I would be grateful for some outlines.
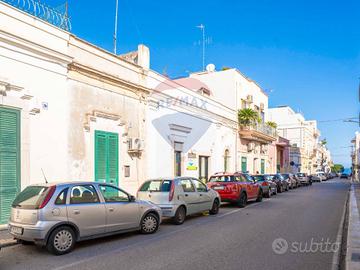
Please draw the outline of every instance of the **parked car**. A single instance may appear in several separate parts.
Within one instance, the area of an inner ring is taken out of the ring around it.
[[[219,194],[215,191],[209,188],[198,179],[189,177],[178,177],[174,178],[162,178],[145,181],[138,190],[137,197],[142,200],[147,200],[157,205],[161,208],[163,217],[170,217],[176,225],[183,224],[186,218],[186,216],[207,211],[212,215],[214,215],[218,213],[221,202]]]
[[[272,177],[270,177],[266,175],[253,175],[253,177],[255,180],[255,181],[259,183],[262,189],[263,194],[266,198],[270,198],[272,195],[276,195],[277,193],[277,187],[276,183],[272,181]]]
[[[301,182],[299,178],[298,178],[296,174],[290,174],[293,179],[295,180],[296,184],[296,188],[301,187]]]
[[[248,201],[255,200],[258,202],[262,201],[263,195],[262,189],[258,183],[248,174],[238,173],[238,172],[233,174],[227,173],[219,173],[212,176],[207,184],[208,187],[217,191],[220,195],[222,201],[236,204],[240,207],[245,207]]]
[[[288,184],[289,189],[293,189],[297,187],[297,182],[291,174],[281,174],[283,177],[285,182],[286,181]]]
[[[349,177],[350,176],[346,173],[343,173],[340,175],[340,179],[348,179]]]
[[[50,252],[57,255],[61,255],[70,252],[78,241],[124,232],[139,230],[142,234],[156,233],[161,222],[161,209],[154,204],[138,200],[123,190],[111,185],[92,182],[63,182],[54,184],[29,185],[15,199],[12,205],[9,227],[9,231],[15,239],[26,242],[34,242],[41,245],[45,245]]]
[[[280,174],[270,174],[265,176],[270,176],[272,181],[277,185],[277,191],[280,193],[284,192],[289,190],[289,185],[287,181],[285,181],[284,177]]]
[[[311,181],[314,182],[322,182],[322,178],[317,174],[313,174],[309,177],[311,177]]]
[[[304,173],[297,173],[296,175],[297,177],[300,181],[301,185],[303,185],[307,186],[312,184],[311,178],[306,174]]]

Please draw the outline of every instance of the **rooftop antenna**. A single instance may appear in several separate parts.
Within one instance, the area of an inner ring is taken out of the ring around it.
[[[201,24],[200,25],[195,27],[199,28],[202,32],[202,71],[205,71],[205,41],[206,43],[205,38],[205,25]]]
[[[115,17],[115,21],[114,34],[113,38],[114,46],[114,53],[116,56],[117,52],[117,33],[118,11],[118,0],[116,0],[116,4]]]
[[[48,181],[44,172],[42,168],[41,169],[42,173],[45,180],[45,183],[48,184]]]

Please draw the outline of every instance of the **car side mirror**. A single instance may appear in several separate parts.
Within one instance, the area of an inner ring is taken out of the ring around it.
[[[135,196],[131,195],[129,197],[129,201],[131,202],[135,202],[136,200]]]

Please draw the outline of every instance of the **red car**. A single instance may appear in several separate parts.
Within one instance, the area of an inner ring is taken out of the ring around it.
[[[245,207],[248,201],[255,200],[258,202],[262,201],[263,196],[261,187],[250,175],[241,173],[218,173],[212,176],[211,176],[207,186],[217,191],[221,197],[221,201],[225,202],[236,203],[240,207]]]

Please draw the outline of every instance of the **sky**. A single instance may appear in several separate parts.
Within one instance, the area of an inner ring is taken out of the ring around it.
[[[341,121],[327,121],[359,116],[360,105],[358,93],[360,72],[360,26],[359,21],[360,1],[304,0],[257,0],[233,0],[201,0],[163,1],[119,0],[118,35],[118,53],[123,53],[137,49],[137,45],[141,43],[149,46],[151,54],[151,68],[172,78],[184,76],[202,69],[201,32],[197,25],[204,24],[209,43],[206,47],[206,64],[213,63],[219,69],[232,66],[259,83],[269,96],[269,106],[289,105],[296,111],[304,114],[305,118],[318,120],[322,138],[326,138],[335,162],[350,167],[350,144],[356,130],[360,130],[358,123],[345,123]],[[115,6],[115,0],[69,0],[69,13],[71,17],[72,31],[75,35],[109,51],[113,51],[113,41]],[[66,0],[42,0],[50,5],[57,6]]]

